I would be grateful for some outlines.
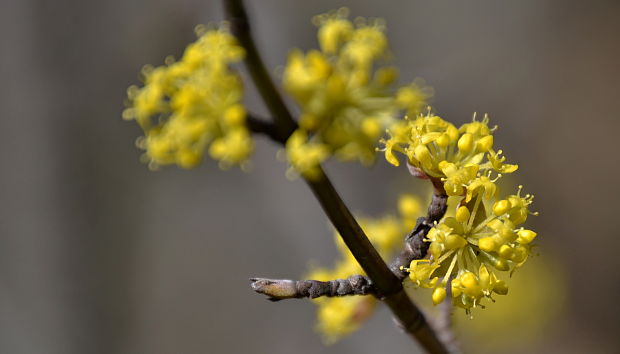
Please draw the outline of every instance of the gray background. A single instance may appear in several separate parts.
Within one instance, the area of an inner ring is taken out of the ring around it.
[[[223,19],[218,2],[189,0],[68,1],[4,0],[0,3],[0,158],[0,353],[367,353],[411,351],[412,343],[393,328],[388,311],[383,308],[361,331],[331,347],[325,347],[313,330],[314,306],[307,301],[268,302],[248,289],[250,276],[299,277],[311,258],[328,265],[336,255],[326,218],[304,184],[284,178],[285,164],[275,160],[277,147],[259,138],[252,174],[219,171],[211,160],[192,172],[171,167],[155,174],[139,163],[140,152],[132,145],[140,132],[136,125],[120,119],[126,87],[137,82],[137,73],[145,63],[160,64],[167,54],[178,54],[194,39],[193,26]],[[437,91],[433,103],[442,116],[458,124],[469,120],[473,111],[488,112],[500,129],[495,140],[521,168],[516,178],[536,194],[535,209],[542,212],[531,224],[540,234],[542,258],[547,251],[559,259],[568,280],[566,295],[569,300],[560,317],[533,342],[504,349],[515,352],[613,352],[618,350],[620,280],[617,199],[619,193],[618,114],[620,67],[620,4],[616,1],[528,1],[413,0],[405,1],[250,1],[258,44],[271,68],[284,65],[289,48],[316,46],[311,16],[339,6],[348,6],[353,16],[385,17],[393,51],[403,79],[423,78]],[[374,215],[392,209],[398,192],[424,190],[425,185],[381,161],[371,171],[352,164],[328,164],[328,172],[352,209]],[[265,112],[250,86],[246,103],[256,112]]]

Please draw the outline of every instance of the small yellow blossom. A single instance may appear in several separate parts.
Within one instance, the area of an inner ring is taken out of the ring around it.
[[[413,83],[397,90],[393,87],[398,75],[394,67],[375,67],[378,61],[385,58],[388,50],[388,41],[385,35],[385,24],[380,20],[356,19],[355,24],[348,19],[348,10],[342,9],[326,14],[316,16],[314,21],[318,28],[318,40],[321,50],[311,50],[305,53],[299,50],[291,51],[283,75],[283,86],[300,106],[299,130],[303,131],[311,140],[327,149],[329,157],[333,155],[344,161],[356,160],[367,165],[375,161],[376,147],[379,139],[387,127],[391,126],[403,110],[417,115],[429,96],[429,90],[424,88],[422,83]]]
[[[467,194],[470,200],[474,189],[485,188],[488,197],[495,192],[490,189],[493,184],[489,174],[492,170],[498,173],[512,173],[517,169],[517,165],[504,164],[505,157],[501,157],[502,151],[494,152],[493,147],[493,129],[488,127],[488,118],[486,114],[482,121],[478,121],[474,118],[472,122],[463,125],[457,129],[454,125],[431,113],[429,108],[428,114],[419,116],[406,122],[397,122],[389,129],[390,139],[382,140],[386,160],[397,167],[399,163],[395,153],[399,152],[407,157],[407,161],[415,175],[425,178],[432,178],[443,181],[445,192],[450,196],[459,196],[464,194],[468,185]],[[477,176],[481,176],[474,184],[470,184]]]
[[[303,130],[298,130],[293,133],[286,143],[286,151],[288,160],[292,167],[288,173],[291,177],[296,171],[308,179],[315,180],[320,177],[320,170],[318,167],[320,163],[329,157],[329,148],[320,142],[309,142],[307,134]]]
[[[358,329],[373,312],[378,300],[373,296],[347,296],[345,297],[320,297],[313,300],[318,307],[317,312],[317,329],[327,343],[332,343],[346,335]],[[408,224],[413,216],[419,211],[421,202],[411,195],[402,195],[398,202],[400,217],[388,216],[376,219],[368,218],[359,218],[360,225],[382,257],[387,261],[391,258],[396,251],[402,247],[404,237],[410,229]],[[332,269],[322,268],[317,268],[305,276],[308,279],[327,281],[337,279],[344,279],[357,274],[365,274],[336,231],[334,236],[335,242],[340,253],[340,257]],[[430,272],[426,271],[420,278],[427,277]]]
[[[445,298],[444,291],[450,278],[454,305],[464,308],[467,312],[474,307],[484,307],[481,303],[483,298],[491,298],[493,294],[504,295],[509,291],[505,282],[497,277],[496,271],[514,271],[525,263],[530,253],[531,243],[537,235],[534,231],[517,227],[526,220],[533,199],[531,195],[521,196],[521,186],[518,193],[497,201],[497,188],[493,181],[487,180],[477,183],[479,177],[470,184],[478,187],[471,188],[471,197],[463,198],[457,209],[454,217],[445,217],[428,232],[426,241],[430,242],[428,259],[416,260],[412,261],[409,270],[409,278],[420,287],[433,289],[432,298],[435,305]],[[488,209],[485,204],[493,207]]]
[[[138,140],[138,146],[146,151],[146,156],[152,167],[168,164],[176,164],[185,168],[192,168],[199,164],[206,150],[224,168],[234,165],[245,163],[253,150],[253,142],[245,124],[246,113],[244,108],[240,103],[243,93],[242,83],[237,73],[230,69],[230,64],[240,61],[244,55],[244,51],[237,43],[234,37],[223,28],[207,30],[203,27],[197,27],[198,40],[187,47],[181,59],[175,62],[172,58],[166,58],[166,65],[155,68],[148,66],[143,69],[144,87],[131,86],[128,90],[130,105],[123,113],[124,118],[137,120],[146,135]]]
[[[414,260],[411,264],[409,274],[410,279],[419,286],[425,288],[433,288],[438,281],[438,277],[430,277],[436,269],[439,268],[439,265],[431,265],[428,260]]]
[[[355,331],[372,315],[377,304],[377,300],[373,297],[369,296],[355,296],[352,297],[318,298],[314,300],[318,305],[317,314],[317,323],[316,328],[321,333],[326,344],[331,344],[343,337]]]
[[[405,226],[405,229],[410,231],[415,227],[417,220],[420,217],[424,210],[419,198],[416,197],[410,194],[404,194],[399,197],[398,203],[398,210]]]

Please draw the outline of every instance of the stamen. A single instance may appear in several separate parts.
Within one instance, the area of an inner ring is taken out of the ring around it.
[[[459,269],[467,269],[467,268],[464,261],[465,259],[462,254],[464,249],[460,248],[457,254],[458,264]]]
[[[481,199],[482,194],[480,193],[478,193],[470,219],[468,222],[467,226],[467,230],[471,229],[472,225],[476,215]]]
[[[476,226],[476,228],[470,233],[472,234],[476,234],[485,227],[486,227],[488,223],[497,218],[498,217],[493,214],[492,214]]]
[[[449,251],[438,259],[437,263],[440,264],[452,254],[456,251],[455,250],[451,250]]]
[[[458,258],[458,254],[459,253],[455,254],[453,260],[452,260],[447,272],[446,271],[446,275],[443,277],[442,282],[445,285],[450,277],[452,271],[455,265]]]
[[[480,266],[480,262],[479,262],[477,257],[472,247],[468,247],[468,253],[471,259],[472,263],[473,264],[478,266],[478,267]]]

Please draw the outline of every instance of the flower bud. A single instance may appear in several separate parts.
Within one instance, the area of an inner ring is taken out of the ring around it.
[[[493,144],[493,137],[492,135],[488,135],[476,141],[476,151],[479,152],[486,152],[490,150],[492,148]]]
[[[521,243],[522,244],[528,244],[533,241],[533,240],[537,235],[537,233],[533,231],[525,229],[523,229],[518,232],[518,237],[517,242]]]
[[[497,246],[497,244],[494,239],[494,237],[485,237],[478,240],[478,245],[480,249],[485,251],[490,252],[494,251]]]
[[[465,206],[461,206],[457,209],[456,214],[456,220],[459,222],[464,223],[468,221],[470,217],[470,213],[467,207]]]
[[[444,301],[446,297],[446,289],[442,287],[437,287],[439,288],[435,288],[432,294],[432,300],[434,305],[437,305]]]
[[[506,295],[508,292],[508,288],[506,284],[503,280],[499,280],[494,284],[493,291],[494,292],[500,295]]]
[[[467,133],[462,135],[457,144],[459,150],[464,153],[469,153],[473,148],[473,137],[471,134]]]
[[[505,200],[501,200],[497,202],[496,202],[493,207],[493,211],[496,216],[500,216],[504,214],[509,210],[510,206],[510,205],[509,201]]]

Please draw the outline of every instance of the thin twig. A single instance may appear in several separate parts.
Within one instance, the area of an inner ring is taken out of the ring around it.
[[[448,353],[447,349],[440,341],[420,310],[416,307],[404,291],[401,281],[389,268],[382,259],[346,206],[328,178],[321,169],[319,179],[315,181],[306,180],[325,212],[360,265],[375,285],[380,297],[390,308],[405,331],[417,339],[424,348],[431,353]],[[282,143],[293,133],[297,125],[270,77],[255,45],[250,30],[249,21],[242,0],[224,0],[224,7],[233,33],[246,50],[246,57],[245,62],[260,94],[274,118],[274,122],[278,132],[278,142]]]
[[[274,141],[284,144],[286,141],[285,139],[281,139],[281,136],[278,132],[276,126],[272,123],[264,119],[260,118],[253,114],[248,114],[246,121],[249,130],[252,132],[265,135]]]
[[[254,42],[247,14],[242,0],[224,0],[223,3],[227,18],[230,23],[232,33],[244,48],[246,52],[246,65],[254,83],[273,117],[276,130],[280,139],[284,139],[291,135],[297,127],[296,123],[293,119],[291,114],[281,97],[267,70]]]
[[[376,289],[369,278],[361,275],[354,275],[346,279],[339,279],[327,281],[307,280],[301,280],[297,281],[289,280],[278,280],[259,278],[251,278],[251,288],[257,292],[268,296],[269,300],[276,301],[285,299],[302,298],[310,298],[312,299],[323,296],[332,297],[338,296],[365,295],[376,294]]]

